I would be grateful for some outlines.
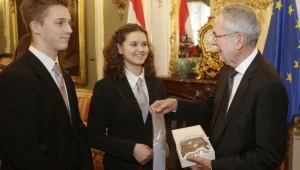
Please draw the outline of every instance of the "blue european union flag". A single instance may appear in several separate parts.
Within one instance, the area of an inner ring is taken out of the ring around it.
[[[274,2],[273,13],[271,19],[267,38],[264,50],[264,55],[266,59],[270,61],[278,71],[282,79],[287,91],[289,98],[289,104],[287,120],[290,124],[295,116],[300,116],[300,71],[299,67],[300,57],[300,22],[298,16],[296,2],[295,0],[275,0]]]

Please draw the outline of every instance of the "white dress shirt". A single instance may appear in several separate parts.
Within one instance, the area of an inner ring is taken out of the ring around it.
[[[37,49],[30,45],[29,50],[30,51],[39,59],[46,68],[51,75],[56,84],[57,84],[57,80],[56,80],[54,71],[52,70],[56,62],[57,63],[59,64],[58,58],[57,56],[55,60],[52,60],[52,58],[43,53]],[[65,83],[64,84],[66,91],[67,101],[69,104],[68,94],[67,89]],[[68,105],[69,110],[70,110],[70,106]]]
[[[149,103],[149,98],[148,91],[145,79],[144,72],[144,68],[142,69],[142,73],[138,76],[137,76],[132,73],[126,68],[125,69],[125,74],[129,82],[131,88],[134,94],[136,94],[135,88],[137,84],[138,79],[141,78],[142,80],[142,89],[146,95],[148,101]]]
[[[258,52],[257,48],[256,47],[252,53],[251,53],[249,57],[246,58],[243,62],[238,65],[235,69],[238,73],[234,78],[234,81],[228,105],[227,110],[228,111],[230,105],[236,92],[239,85],[245,73],[249,66],[250,65],[257,54]]]

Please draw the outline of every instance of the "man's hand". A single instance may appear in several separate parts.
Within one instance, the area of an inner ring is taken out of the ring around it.
[[[205,158],[193,156],[194,155],[190,155],[187,157],[187,161],[188,159],[189,161],[197,163],[196,165],[190,167],[190,169],[195,170],[211,170],[211,160]]]
[[[152,110],[156,111],[154,112],[165,114],[170,112],[173,111],[177,110],[177,107],[178,103],[176,99],[168,98],[169,99],[162,100],[158,100],[153,103],[149,108],[149,112],[152,113],[153,113]]]
[[[150,161],[153,157],[153,150],[146,145],[142,144],[136,144],[134,148],[133,155],[138,162],[143,165]]]

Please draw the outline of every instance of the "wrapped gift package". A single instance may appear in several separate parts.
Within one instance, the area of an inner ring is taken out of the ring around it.
[[[212,160],[216,159],[215,158],[215,154],[214,150],[209,141],[208,138],[203,130],[199,124],[195,126],[188,127],[172,130],[172,134],[175,141],[177,153],[181,164],[182,169],[183,168],[191,166],[196,165],[196,163],[186,160],[186,157],[191,154],[195,156],[197,156]]]

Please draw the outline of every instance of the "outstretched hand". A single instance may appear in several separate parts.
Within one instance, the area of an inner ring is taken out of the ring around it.
[[[176,99],[168,98],[169,99],[162,100],[158,100],[153,103],[149,108],[149,112],[153,114],[153,111],[157,112],[155,113],[160,113],[165,114],[170,112],[173,111],[177,110],[177,107],[178,103]]]

